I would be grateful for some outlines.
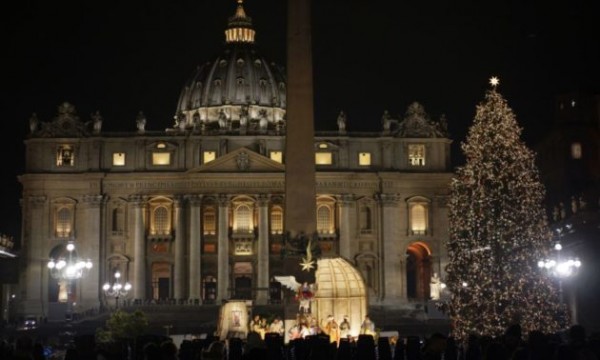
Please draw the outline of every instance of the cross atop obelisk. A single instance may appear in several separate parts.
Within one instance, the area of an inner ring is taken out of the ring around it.
[[[291,239],[296,239],[304,233],[306,239],[311,239],[316,230],[316,190],[315,167],[313,91],[312,54],[310,16],[310,0],[288,0],[287,21],[287,110],[285,154],[285,217],[284,226]],[[301,266],[297,263],[298,257],[289,257],[285,269],[299,275],[296,270]],[[304,272],[298,281],[314,282],[314,271]],[[306,254],[300,256],[305,259]]]

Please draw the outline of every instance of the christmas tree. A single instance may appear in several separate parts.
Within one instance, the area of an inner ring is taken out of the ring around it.
[[[492,89],[487,92],[484,100],[477,106],[474,121],[470,128],[465,142],[461,144],[466,160],[465,165],[459,167],[451,185],[451,194],[449,202],[450,237],[447,247],[450,262],[446,268],[447,282],[451,295],[447,308],[453,323],[453,336],[464,341],[470,333],[485,336],[500,336],[511,324],[520,324],[524,334],[535,329],[548,333],[557,331],[565,326],[566,312],[561,304],[556,283],[537,265],[538,261],[545,258],[552,246],[552,240],[543,205],[545,190],[540,180],[533,152],[520,140],[521,130],[508,103],[496,89],[498,78],[491,78]]]

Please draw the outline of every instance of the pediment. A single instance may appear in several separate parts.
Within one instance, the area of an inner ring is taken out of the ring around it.
[[[188,171],[190,172],[272,172],[283,172],[285,169],[284,165],[249,149],[248,148],[242,147],[226,154],[210,162]]]

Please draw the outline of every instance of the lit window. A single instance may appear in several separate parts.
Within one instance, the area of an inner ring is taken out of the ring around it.
[[[252,216],[252,211],[250,207],[246,205],[240,205],[235,209],[234,228],[235,232],[240,233],[250,233],[253,231]]]
[[[156,147],[158,149],[164,149],[166,148],[166,144],[164,143],[158,143]]]
[[[155,208],[153,214],[153,231],[153,235],[168,235],[170,231],[170,225],[169,212],[167,208],[163,206],[158,206],[160,207]]]
[[[206,235],[215,235],[216,233],[216,213],[214,208],[207,208],[204,210],[203,219],[203,233]]]
[[[317,208],[317,231],[322,234],[329,234],[333,233],[333,221],[332,212],[330,207],[326,205],[322,205]]]
[[[367,166],[371,165],[371,153],[367,152],[360,152],[358,156],[359,165],[362,166]]]
[[[113,166],[124,166],[125,164],[125,153],[113,153]]]
[[[270,154],[270,159],[279,163],[282,163],[283,161],[283,153],[280,151],[271,151]]]
[[[321,149],[327,149],[328,147],[329,146],[325,143],[320,143],[318,147]]]
[[[155,165],[162,165],[160,166],[166,165],[170,165],[170,156],[171,154],[167,152],[154,152],[152,155],[152,164]]]
[[[278,207],[274,207],[272,210],[271,215],[271,233],[274,234],[282,234],[283,232],[283,214],[282,209]]]
[[[56,236],[60,238],[68,238],[71,236],[72,222],[72,214],[70,208],[60,208],[56,214]]]
[[[413,166],[424,166],[425,164],[425,145],[421,144],[409,144],[408,147],[408,156],[409,164]]]
[[[74,164],[74,150],[72,146],[68,145],[63,145],[58,148],[57,153],[57,166],[73,166]]]
[[[412,235],[423,235],[427,233],[427,205],[422,203],[411,203],[410,206],[410,229]]]
[[[203,154],[203,163],[207,163],[216,159],[216,152],[214,151],[204,151]]]
[[[581,159],[582,155],[582,148],[580,143],[576,142],[571,144],[571,155],[573,159]]]
[[[332,153],[330,152],[316,152],[315,155],[315,163],[318,165],[331,165],[332,163]]]

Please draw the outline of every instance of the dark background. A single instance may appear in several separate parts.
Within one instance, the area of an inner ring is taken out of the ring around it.
[[[459,147],[473,118],[476,105],[483,99],[490,75],[499,76],[500,90],[515,112],[526,142],[532,145],[542,137],[553,121],[554,97],[561,93],[575,91],[600,92],[600,32],[592,1],[581,0],[552,2],[514,1],[487,2],[483,1],[313,1],[313,21],[315,120],[316,130],[334,130],[340,109],[348,113],[348,131],[364,130],[379,131],[381,114],[387,109],[394,116],[403,115],[410,102],[419,101],[434,120],[445,113],[454,142],[453,157],[454,166],[463,163]],[[1,179],[3,203],[0,231],[19,238],[20,234],[20,186],[16,177],[24,171],[24,140],[28,130],[28,119],[34,111],[42,121],[49,121],[55,116],[58,105],[65,101],[72,102],[84,122],[98,109],[104,118],[103,131],[134,130],[136,114],[141,110],[147,115],[147,130],[162,130],[171,126],[181,88],[196,66],[214,59],[222,49],[227,18],[235,13],[235,0],[129,1],[16,1],[0,15],[3,50],[1,135],[5,155]],[[254,20],[258,50],[267,59],[285,66],[286,0],[245,0],[245,10]]]

